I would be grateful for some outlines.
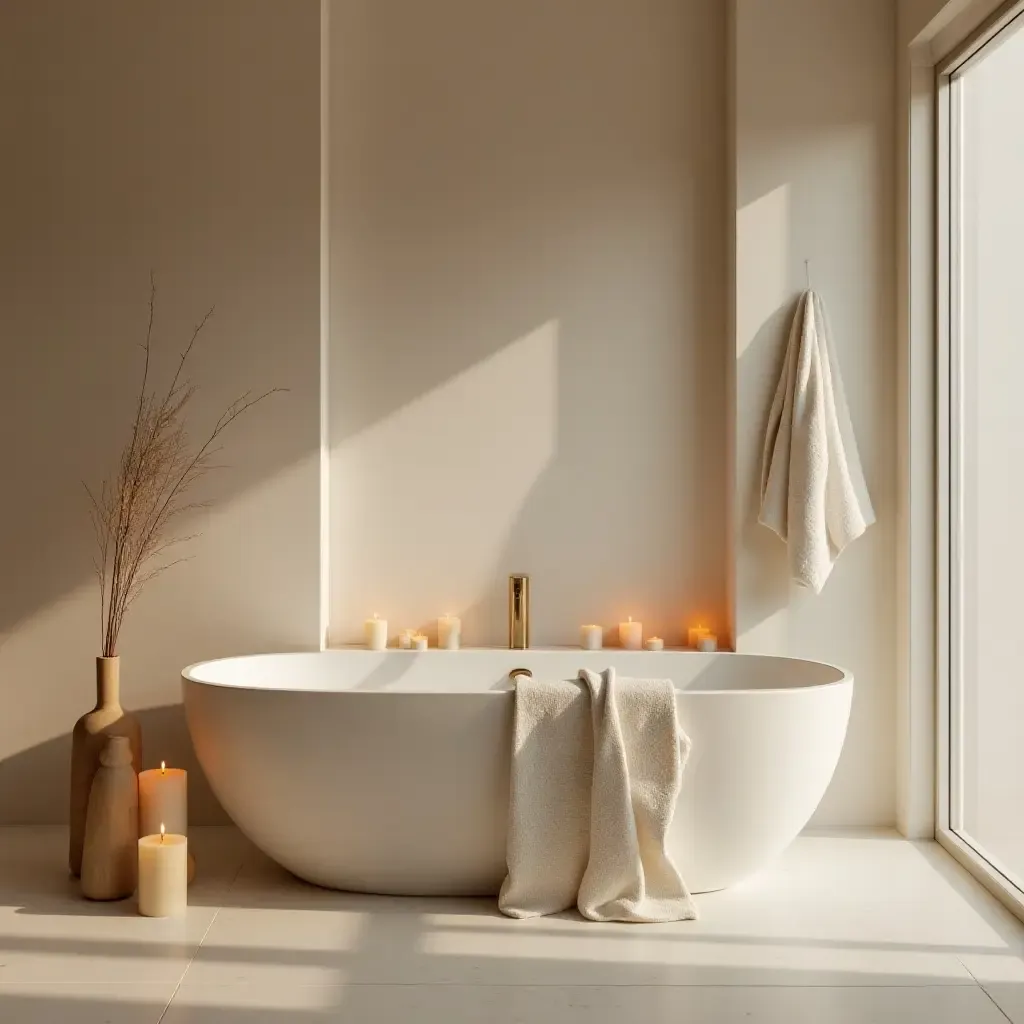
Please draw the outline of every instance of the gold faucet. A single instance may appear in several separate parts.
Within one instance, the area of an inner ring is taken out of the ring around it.
[[[529,648],[530,583],[528,575],[517,574],[509,576],[509,649],[525,649]]]

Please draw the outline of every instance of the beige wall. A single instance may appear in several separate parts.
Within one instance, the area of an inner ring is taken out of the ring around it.
[[[740,650],[782,653],[837,662],[855,673],[856,691],[848,738],[837,773],[815,819],[817,824],[874,824],[894,821],[895,589],[895,488],[896,356],[894,318],[894,7],[884,0],[736,0],[734,9],[735,337],[735,591],[737,642]],[[788,322],[804,279],[804,259],[810,259],[812,279],[829,309],[859,448],[879,522],[841,558],[819,598],[788,583],[784,546],[757,521],[759,470],[765,423],[780,368]]]
[[[188,526],[203,530],[189,561],[155,582],[133,611],[123,633],[123,698],[143,719],[147,760],[192,764],[180,701],[179,669],[192,660],[229,653],[314,645],[318,642],[319,6],[316,0],[178,0],[174,3],[132,0],[36,0],[0,5],[0,122],[4,127],[0,182],[0,428],[3,444],[0,518],[0,822],[56,821],[65,818],[69,729],[94,700],[93,657],[98,651],[98,600],[91,575],[91,532],[81,479],[95,481],[110,470],[125,437],[138,381],[150,267],[158,274],[157,344],[165,370],[194,323],[211,303],[218,308],[195,359],[197,432],[239,393],[275,385],[292,389],[239,424],[225,443],[225,469],[204,491],[215,505]],[[195,821],[212,818],[218,811],[198,774],[189,789]]]
[[[972,0],[916,0],[898,0],[897,8],[898,24],[898,40],[901,48],[906,48],[937,18],[945,11],[962,8]],[[946,19],[952,15],[945,15]]]
[[[890,823],[894,816],[895,547],[893,181],[895,13],[885,0],[735,0],[730,47],[719,0],[570,1],[482,7],[468,0],[333,3],[329,116],[331,551],[333,640],[351,639],[367,612],[418,625],[449,609],[465,612],[470,643],[502,641],[507,571],[534,573],[536,643],[570,642],[580,620],[639,615],[664,633],[695,613],[726,629],[731,585],[740,649],[780,651],[847,664],[859,680],[848,745],[818,823]],[[176,678],[182,663],[220,653],[314,646],[319,642],[319,5],[315,0],[158,3],[50,1],[0,7],[0,122],[9,125],[0,228],[0,411],[7,489],[0,513],[4,579],[0,597],[0,822],[63,818],[69,728],[91,701],[91,660],[97,645],[89,527],[78,479],[97,479],[117,452],[131,407],[149,266],[160,276],[160,340],[168,353],[208,303],[219,309],[195,369],[203,384],[200,421],[244,388],[280,385],[293,389],[234,433],[192,561],[157,583],[125,630],[125,701],[144,710],[149,759],[190,760]],[[845,555],[820,599],[788,589],[780,543],[753,522],[763,424],[781,358],[784,318],[802,284],[805,257],[830,309],[878,524]],[[197,821],[217,813],[199,780],[192,788]]]
[[[534,644],[575,644],[582,621],[613,626],[630,614],[672,643],[698,614],[720,629],[726,626],[724,368],[719,356],[725,313],[725,134],[724,9],[719,0],[562,0],[480,5],[476,0],[346,0],[331,7],[330,205],[331,241],[331,642],[361,641],[363,619],[376,610],[398,629],[426,625],[448,610],[461,614],[467,644],[500,644],[507,639],[507,574],[524,571],[532,575]]]

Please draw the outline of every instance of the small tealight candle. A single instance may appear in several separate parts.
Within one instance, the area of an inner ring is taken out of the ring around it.
[[[159,834],[148,835],[138,839],[138,910],[141,915],[151,917],[174,917],[183,916],[187,910],[188,853],[188,842],[186,836],[165,833],[165,826],[161,824]]]
[[[619,623],[619,637],[621,646],[626,649],[635,650],[640,650],[642,646],[642,636],[643,630],[642,623],[633,621],[631,616],[627,623]]]
[[[410,639],[412,649],[419,651],[424,651],[428,649],[428,639],[426,635],[420,634],[415,634]]]
[[[455,650],[459,648],[461,639],[461,620],[455,616],[447,613],[437,621],[438,637],[438,647],[444,649]]]
[[[589,650],[598,650],[602,649],[603,643],[603,630],[600,625],[588,624],[580,627],[580,645],[582,649]]]
[[[702,652],[713,652],[717,651],[717,635],[706,632],[697,640],[697,649]]]
[[[699,639],[703,636],[710,635],[710,630],[702,625],[689,628],[687,636],[687,645],[692,648],[697,648]]]
[[[139,836],[155,835],[163,824],[173,834],[187,835],[187,771],[180,769],[168,768],[163,760],[159,769],[152,769],[141,772],[138,777],[139,795]]]
[[[380,619],[375,612],[373,618],[365,621],[364,626],[365,643],[368,648],[374,650],[385,650],[387,645],[387,619]]]
[[[644,646],[647,651],[662,651],[664,648],[664,642],[662,638],[658,637],[650,637],[645,641]]]

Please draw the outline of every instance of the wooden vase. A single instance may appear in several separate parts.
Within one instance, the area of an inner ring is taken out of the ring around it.
[[[127,736],[116,735],[108,738],[100,757],[100,764],[95,773],[88,802],[81,871],[82,894],[92,900],[113,900],[127,898],[135,892],[137,879],[139,818],[138,777],[133,765],[131,741]]]
[[[126,737],[130,744],[133,765],[136,775],[142,766],[141,733],[138,721],[122,709],[119,699],[119,657],[96,658],[97,701],[95,708],[78,720],[73,730],[70,789],[70,821],[69,866],[73,876],[80,877],[88,805],[93,779],[99,765],[101,754],[109,738],[115,736]]]

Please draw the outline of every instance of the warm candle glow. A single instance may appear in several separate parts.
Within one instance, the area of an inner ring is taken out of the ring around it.
[[[635,620],[630,615],[627,621],[619,622],[618,633],[620,646],[629,650],[641,650],[643,643],[643,623]]]
[[[161,843],[163,843],[165,834],[165,826],[162,822],[160,826],[160,831]]]
[[[166,772],[166,762],[162,760],[161,765],[161,773],[165,774]]]
[[[695,626],[691,626],[687,631],[687,645],[692,648],[696,648],[701,638],[710,634],[710,630],[699,620],[699,624]]]

